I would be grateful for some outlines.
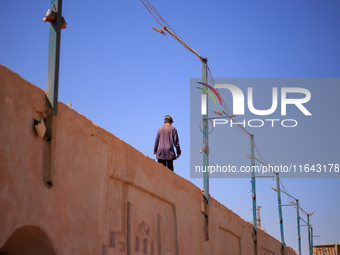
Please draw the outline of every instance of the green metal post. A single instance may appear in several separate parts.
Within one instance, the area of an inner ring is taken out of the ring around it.
[[[311,226],[311,254],[313,255],[313,229]]]
[[[253,215],[253,224],[254,234],[253,238],[254,242],[254,255],[256,255],[258,254],[257,247],[257,227],[256,208],[256,196],[255,177],[255,165],[254,146],[254,135],[249,133],[250,137],[251,157],[251,175],[252,191],[252,195]]]
[[[301,255],[301,243],[300,228],[300,223],[299,208],[299,201],[300,200],[296,199],[297,215],[297,223],[298,237],[298,241],[299,255]]]
[[[47,163],[48,167],[47,172],[45,178],[45,183],[48,188],[52,188],[54,180],[55,161],[57,126],[58,98],[59,69],[60,50],[61,32],[62,8],[62,0],[51,0],[51,9],[57,13],[57,19],[50,21],[49,43],[48,62],[47,85],[46,95],[48,102],[48,104],[51,110],[48,114],[46,123],[47,127],[47,135],[49,138],[49,146],[47,154]]]
[[[208,174],[209,159],[208,152],[209,154],[208,137],[208,120],[203,118],[208,118],[208,99],[207,94],[203,89],[202,92],[202,98],[205,102],[205,113],[207,113],[202,115],[203,121],[203,145],[205,148],[203,151],[203,169],[205,169],[205,171],[203,175],[203,182],[204,196],[206,200],[208,205],[209,205],[209,172]],[[207,83],[207,59],[203,59],[202,62],[202,83],[208,84]],[[202,84],[202,88],[207,89],[207,87],[203,85]]]
[[[254,148],[254,136],[252,133],[250,136],[251,154],[251,172],[252,178],[251,176],[252,190],[252,196],[253,214],[253,225],[255,233],[255,236],[257,236],[257,230],[256,211],[256,196],[255,177],[255,171]]]
[[[307,218],[308,234],[308,240],[309,250],[309,254],[312,255],[311,246],[311,239],[310,224],[310,218],[309,220],[310,214],[307,214]]]
[[[278,205],[279,215],[280,231],[281,235],[282,251],[283,251],[285,247],[284,238],[283,222],[282,213],[281,196],[280,186],[279,179],[279,175],[278,173],[275,173],[276,175],[277,194],[278,198]]]
[[[205,172],[203,172],[203,194],[205,201],[206,205],[205,219],[205,223],[204,227],[205,231],[205,241],[209,241],[209,174],[208,170],[209,162],[209,155],[208,132],[208,99],[207,94],[203,89],[202,91],[202,102],[206,103],[202,103],[202,107],[206,108],[204,109],[202,108],[203,128],[203,169],[205,169]],[[207,59],[202,59],[202,83],[207,84]],[[207,90],[207,87],[203,85],[202,84],[202,88]]]
[[[48,64],[47,85],[47,89],[46,93],[48,100],[50,104],[53,109],[54,115],[57,115],[58,105],[58,94],[59,72],[60,46],[61,36],[61,31],[62,9],[62,0],[51,0],[51,5],[57,12],[57,19],[50,22],[49,43]]]

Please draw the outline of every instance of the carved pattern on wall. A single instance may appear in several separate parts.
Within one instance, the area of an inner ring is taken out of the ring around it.
[[[111,178],[108,184],[108,190],[106,193],[106,204],[107,208],[104,211],[106,224],[105,229],[109,229],[109,236],[110,244],[103,245],[103,255],[132,255],[136,254],[167,255],[178,255],[177,225],[176,210],[175,206],[171,203],[158,197],[153,194],[140,189],[130,184],[127,184],[115,179]],[[110,208],[110,212],[106,211]]]

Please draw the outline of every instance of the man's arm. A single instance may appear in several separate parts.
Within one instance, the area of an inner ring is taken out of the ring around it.
[[[174,145],[176,149],[177,158],[181,155],[181,151],[180,147],[178,134],[176,129],[174,129],[173,135],[173,139]]]
[[[159,140],[160,135],[158,130],[156,137],[154,147],[154,154],[158,153],[157,152]]]

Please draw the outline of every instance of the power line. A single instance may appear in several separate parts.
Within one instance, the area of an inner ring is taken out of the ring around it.
[[[165,20],[159,13],[153,5],[147,0],[141,0],[141,1],[154,18],[162,28],[163,29],[167,32],[181,44],[181,45],[194,54],[201,60],[205,59],[204,58],[183,41],[175,31]],[[163,34],[164,34],[164,30],[163,32],[160,28],[159,31],[160,32]]]

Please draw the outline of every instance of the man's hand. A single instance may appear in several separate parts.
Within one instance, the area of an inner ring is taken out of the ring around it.
[[[177,158],[181,157],[179,156],[181,155],[177,155]]]

